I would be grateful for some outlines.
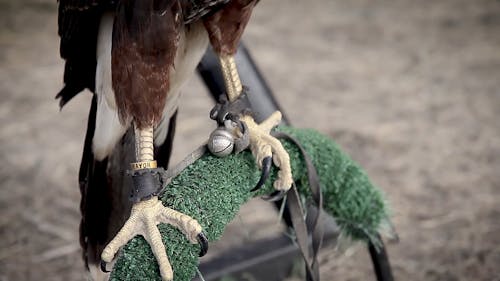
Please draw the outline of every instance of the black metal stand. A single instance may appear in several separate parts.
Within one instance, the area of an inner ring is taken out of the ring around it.
[[[382,237],[378,237],[380,241],[381,245],[378,249],[370,242],[368,246],[370,255],[376,276],[377,276],[377,280],[382,281],[392,281],[394,280],[388,256],[386,252],[385,247],[381,238]]]

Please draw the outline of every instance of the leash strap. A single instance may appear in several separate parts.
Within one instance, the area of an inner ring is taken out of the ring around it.
[[[287,195],[287,203],[293,228],[294,228],[296,241],[305,262],[307,277],[307,281],[319,281],[319,273],[313,268],[315,255],[311,255],[311,250],[309,246],[309,238],[307,228],[304,217],[304,213],[301,205],[300,198],[296,188],[295,184],[293,184]]]
[[[162,173],[162,178],[163,186],[159,194],[163,194],[168,184],[170,184],[172,180],[176,177],[185,169],[203,156],[208,150],[206,143],[199,147],[191,153],[180,162],[176,165],[167,170]]]
[[[298,212],[303,209],[300,206],[299,197],[296,204],[294,196],[298,196],[295,185],[293,187],[294,191],[290,195],[289,207],[292,223],[295,229],[298,243],[304,257],[306,263],[307,279],[309,281],[320,281],[319,270],[319,265],[317,257],[323,241],[324,233],[323,225],[319,223],[323,210],[323,201],[319,177],[310,157],[297,139],[288,134],[281,132],[273,132],[272,135],[278,138],[287,139],[296,145],[299,149],[305,161],[307,172],[309,185],[313,201],[318,209],[316,216],[313,218],[313,222],[311,230],[312,242],[312,255],[309,254],[308,239],[308,234],[307,229],[304,231],[302,226],[297,225],[300,218],[302,224],[305,226],[304,216]],[[305,246],[300,246],[300,243],[305,243]],[[300,238],[302,242],[298,242]]]

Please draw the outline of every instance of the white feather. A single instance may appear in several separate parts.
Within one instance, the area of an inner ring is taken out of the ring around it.
[[[94,155],[97,160],[102,160],[110,154],[117,143],[125,133],[129,124],[122,124],[119,119],[113,90],[112,86],[111,67],[111,57],[112,37],[114,14],[108,13],[102,17],[99,29],[96,53],[97,57],[96,78],[97,111],[96,116],[96,124],[93,142],[93,151]]]
[[[202,22],[198,22],[192,24],[181,33],[178,47],[175,58],[174,67],[170,73],[170,87],[163,113],[163,117],[161,121],[155,129],[155,145],[158,146],[164,142],[168,132],[169,119],[177,109],[181,95],[181,92],[185,85],[193,75],[195,69],[205,52],[208,45],[208,36]]]

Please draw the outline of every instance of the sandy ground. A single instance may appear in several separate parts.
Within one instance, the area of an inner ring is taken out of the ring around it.
[[[341,0],[289,1],[267,0],[260,3],[244,38],[293,124],[299,127],[312,127],[332,137],[365,168],[373,180],[385,193],[393,209],[393,220],[401,239],[400,243],[388,245],[396,280],[500,280],[500,125],[500,2],[491,0],[441,0],[437,1],[383,0]],[[63,62],[59,59],[55,1],[44,0],[16,1],[0,0],[0,175],[0,281],[25,280],[85,280],[77,239],[79,194],[76,181],[90,97],[88,93],[80,95],[60,113],[53,97],[62,85]],[[186,91],[181,114],[174,159],[179,160],[206,137],[211,128],[206,116],[211,104],[198,79],[194,79]],[[372,280],[370,267],[365,250],[349,251],[342,257],[328,249],[321,256],[323,280]],[[269,207],[257,201],[245,207],[237,222],[241,233],[225,240],[249,239],[263,236],[260,226],[274,227],[274,220],[268,218]]]

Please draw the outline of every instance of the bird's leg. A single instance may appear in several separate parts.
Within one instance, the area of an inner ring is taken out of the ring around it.
[[[102,253],[101,258],[104,263],[111,262],[120,247],[124,245],[136,235],[142,235],[149,244],[155,256],[159,266],[161,276],[163,280],[173,280],[173,271],[166,253],[165,246],[162,241],[161,235],[157,227],[158,223],[165,223],[173,225],[185,234],[189,241],[193,243],[200,243],[201,249],[200,256],[206,253],[208,246],[207,237],[203,234],[201,225],[194,219],[186,215],[164,206],[157,196],[161,183],[158,176],[156,166],[156,161],[154,161],[153,128],[135,129],[136,149],[136,156],[137,162],[131,163],[134,186],[133,193],[131,197],[134,202],[129,219],[125,223],[123,227],[113,239],[105,248]]]
[[[279,200],[291,186],[293,182],[289,156],[279,140],[270,135],[270,131],[281,122],[281,113],[277,111],[260,124],[256,123],[251,115],[245,114],[239,117],[240,121],[244,122],[248,130],[250,141],[250,148],[256,160],[257,164],[262,171],[262,176],[254,190],[260,188],[263,184],[269,172],[272,159],[275,165],[280,168],[277,178],[273,185],[277,192],[270,200]],[[229,102],[233,102],[241,95],[243,88],[237,69],[234,56],[221,54],[219,57],[228,97]]]
[[[243,87],[239,75],[236,64],[235,59],[233,55],[223,55],[219,55],[219,59],[221,66],[222,71],[227,93],[228,100],[231,102],[237,99],[240,95],[243,89]]]

